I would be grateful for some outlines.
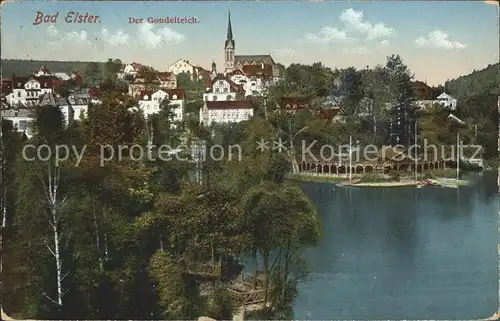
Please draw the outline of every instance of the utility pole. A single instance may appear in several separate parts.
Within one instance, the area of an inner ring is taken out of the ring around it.
[[[415,156],[415,180],[417,183],[418,179],[418,153],[416,152],[417,144],[417,129],[418,127],[417,122],[415,119],[414,137],[414,146],[413,150],[415,151],[414,158]],[[423,152],[426,153],[426,151]]]
[[[268,98],[267,89],[264,94],[264,109],[266,122],[268,119],[268,115],[267,106]]]

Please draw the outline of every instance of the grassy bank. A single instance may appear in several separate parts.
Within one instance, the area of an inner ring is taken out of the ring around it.
[[[342,182],[348,180],[348,178],[344,175],[332,175],[320,174],[314,175],[316,174],[303,173],[297,174],[291,173],[286,174],[286,179],[295,181],[308,182],[334,183],[337,183]]]
[[[391,183],[390,185],[396,185],[392,183],[403,182],[406,185],[410,181],[415,181],[415,172],[397,172],[395,171],[388,174],[377,174],[371,173],[363,175],[353,175],[352,180],[358,180],[360,184],[377,183]],[[288,173],[285,177],[289,180],[305,182],[337,183],[348,181],[349,179],[346,174],[319,174],[307,173],[301,172],[303,173]],[[438,169],[434,170],[430,170],[417,174],[417,180],[421,180],[431,178],[433,179],[438,178],[456,178],[456,169]]]

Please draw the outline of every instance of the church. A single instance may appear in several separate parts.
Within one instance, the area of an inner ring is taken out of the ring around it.
[[[230,11],[228,14],[228,20],[227,37],[224,48],[225,58],[225,73],[230,76],[234,73],[240,76],[243,74],[248,78],[265,78],[273,82],[277,82],[280,76],[278,67],[270,54],[264,55],[235,55],[236,51],[235,41],[234,41],[232,29]]]

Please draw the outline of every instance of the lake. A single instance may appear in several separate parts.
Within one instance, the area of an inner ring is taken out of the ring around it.
[[[310,278],[299,285],[299,294],[294,305],[294,319],[304,320],[345,319],[473,319],[489,317],[498,310],[498,259],[497,255],[498,233],[498,199],[495,175],[486,173],[481,177],[476,177],[476,186],[457,189],[439,188],[335,188],[332,184],[312,183],[302,184],[304,190],[316,205],[323,224],[324,234],[318,246],[307,251],[311,271]]]

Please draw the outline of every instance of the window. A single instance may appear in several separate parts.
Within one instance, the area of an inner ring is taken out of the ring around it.
[[[20,120],[22,121],[19,121],[19,129],[20,131],[24,131],[28,129],[28,121],[24,120]]]
[[[228,89],[226,86],[224,89],[224,93],[228,93]]]
[[[216,101],[217,100],[217,96],[215,95],[213,95],[213,101]]]
[[[18,91],[18,97],[21,97],[21,93],[22,92]]]
[[[232,99],[231,95],[227,95],[226,100],[228,100],[228,101]]]

